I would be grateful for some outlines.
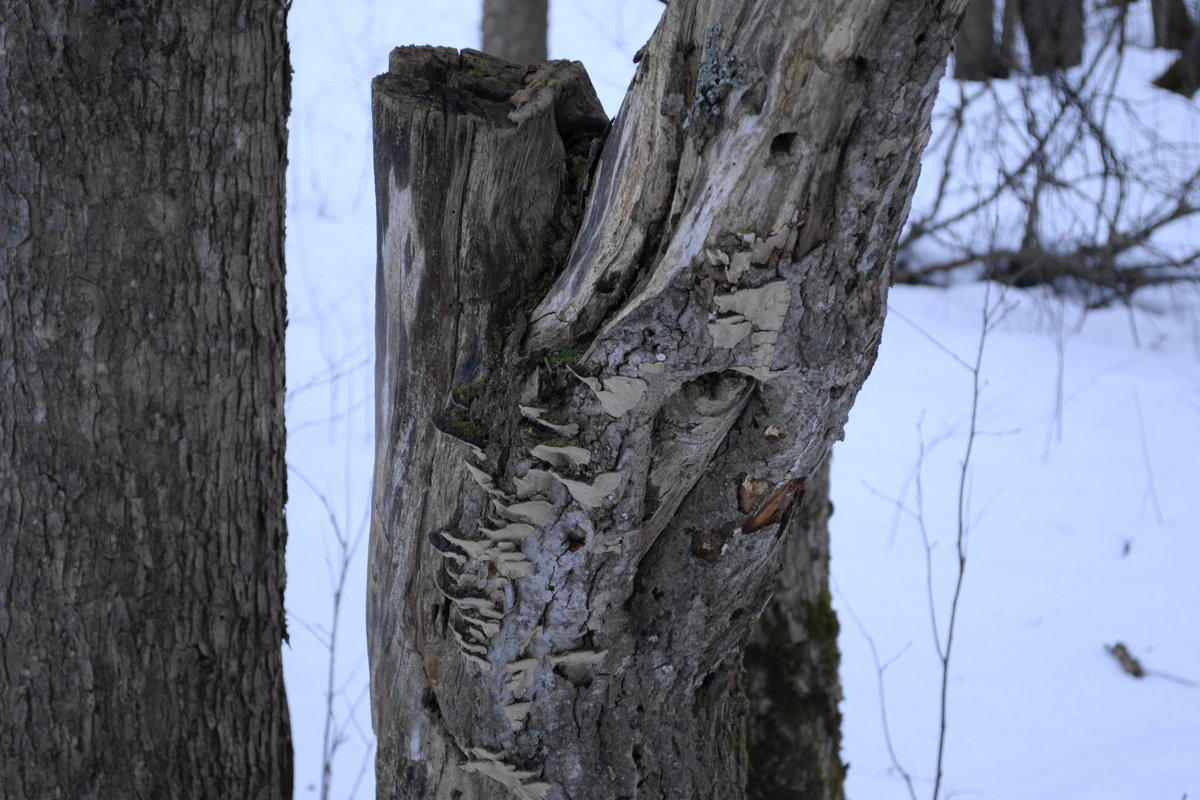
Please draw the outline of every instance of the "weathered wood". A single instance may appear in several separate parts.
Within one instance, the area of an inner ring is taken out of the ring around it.
[[[278,3],[78,3],[61,0],[5,0],[0,17],[0,412],[0,798],[290,798],[291,750],[281,665],[285,536],[283,211],[289,71],[284,8]]]
[[[840,431],[877,348],[896,243],[911,195],[937,84],[963,2],[730,2],[674,0],[642,57],[637,78],[590,178],[585,148],[604,125],[596,105],[581,99],[577,68],[555,63],[533,73],[447,50],[400,50],[375,85],[377,180],[381,234],[377,359],[378,433],[369,617],[378,780],[382,797],[625,797],[736,798],[747,784],[740,654],[773,588],[796,501]],[[594,183],[574,243],[572,183]]]
[[[489,653],[517,577],[535,566],[520,546],[538,512],[501,492],[484,473],[506,455],[497,448],[528,440],[533,429],[548,441],[564,435],[520,413],[526,360],[515,358],[534,299],[563,264],[577,220],[590,152],[609,124],[580,66],[558,61],[532,71],[480,53],[436,48],[402,48],[392,53],[391,70],[373,83],[380,253],[377,329],[378,443],[370,575],[369,624],[375,728],[378,735],[377,781],[381,797],[449,797],[456,788],[469,797],[494,796],[493,778],[528,784],[517,777],[506,778],[504,763],[538,770],[540,743],[514,756],[508,713],[526,693],[504,688],[533,676],[509,671]],[[481,681],[481,664],[493,678]]]

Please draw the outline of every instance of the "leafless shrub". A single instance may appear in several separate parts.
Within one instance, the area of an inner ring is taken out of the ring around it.
[[[1148,10],[1126,5],[1091,8],[1082,64],[1044,77],[1013,69],[1008,80],[958,84],[943,93],[919,191],[902,242],[897,281],[940,284],[963,278],[984,278],[1020,287],[1046,284],[1095,306],[1126,300],[1140,287],[1200,279],[1200,244],[1186,233],[1200,207],[1200,112],[1194,103],[1150,86]]]

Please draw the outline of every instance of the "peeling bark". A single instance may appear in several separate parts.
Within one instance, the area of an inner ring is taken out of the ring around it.
[[[281,662],[285,536],[283,203],[289,80],[284,8],[279,3],[88,3],[6,0],[0,19],[0,384],[0,798],[290,798],[292,758]]]
[[[772,590],[804,484],[820,466],[875,358],[897,238],[910,201],[937,84],[963,2],[676,2],[643,52],[638,76],[593,168],[606,122],[578,65],[554,61],[531,72],[469,51],[404,47],[374,84],[380,249],[377,331],[377,453],[368,614],[378,783],[381,797],[730,798],[744,796],[748,777],[741,653]]]

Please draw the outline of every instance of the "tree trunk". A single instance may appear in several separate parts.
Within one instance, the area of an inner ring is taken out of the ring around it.
[[[482,35],[482,51],[509,61],[524,64],[538,63],[547,59],[548,0],[483,0]]]
[[[743,662],[749,708],[747,735],[749,769],[747,797],[753,800],[842,800],[845,768],[840,759],[841,727],[838,635],[840,626],[832,606],[829,578],[829,519],[834,507],[829,500],[830,462],[828,456],[809,479],[797,512],[791,516],[782,563],[773,594],[747,646]]]
[[[995,0],[969,0],[955,41],[954,76],[959,81],[983,81],[1009,76],[1008,55],[997,40],[995,29]]]
[[[1082,61],[1083,31],[1083,0],[1006,0],[1020,3],[1020,18],[1029,50],[1031,71],[1035,75],[1050,75],[1057,71],[1079,65]]]
[[[285,477],[283,413],[283,197],[289,76],[283,7],[274,3],[191,4],[27,2],[6,2],[0,33],[0,149],[5,166],[0,191],[0,377],[0,661],[0,796],[7,798],[291,797],[291,748],[281,669]]]
[[[577,65],[555,62],[531,72],[466,51],[402,48],[374,86],[380,253],[377,330],[377,453],[368,612],[378,784],[381,797],[737,798],[746,792],[748,757],[741,654],[776,581],[796,500],[836,439],[877,350],[898,233],[906,215],[937,84],[963,2],[729,2],[677,0],[669,5],[595,169],[589,160],[606,122]],[[586,186],[588,202],[580,218],[576,199]]]
[[[1190,17],[1185,0],[1151,0],[1152,16],[1155,34],[1155,46],[1166,49],[1184,49],[1192,36],[1195,27]]]
[[[1200,89],[1200,29],[1195,29],[1189,40],[1182,49],[1178,59],[1154,81],[1154,85],[1190,98]]]

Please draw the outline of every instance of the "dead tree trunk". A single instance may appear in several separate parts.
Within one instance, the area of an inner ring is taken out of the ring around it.
[[[590,159],[607,124],[577,64],[551,63],[532,72],[473,53],[431,48],[398,49],[374,88],[380,251],[377,332],[377,453],[368,614],[380,797],[735,798],[744,795],[748,771],[741,653],[771,592],[803,488],[838,436],[878,345],[897,237],[906,215],[936,89],[963,0],[812,2],[675,0],[643,53],[639,73],[596,166]]]
[[[0,384],[0,797],[8,798],[291,797],[291,748],[281,666],[285,478],[283,412],[283,198],[289,82],[284,10],[278,3],[87,3],[5,0],[0,29]]]

